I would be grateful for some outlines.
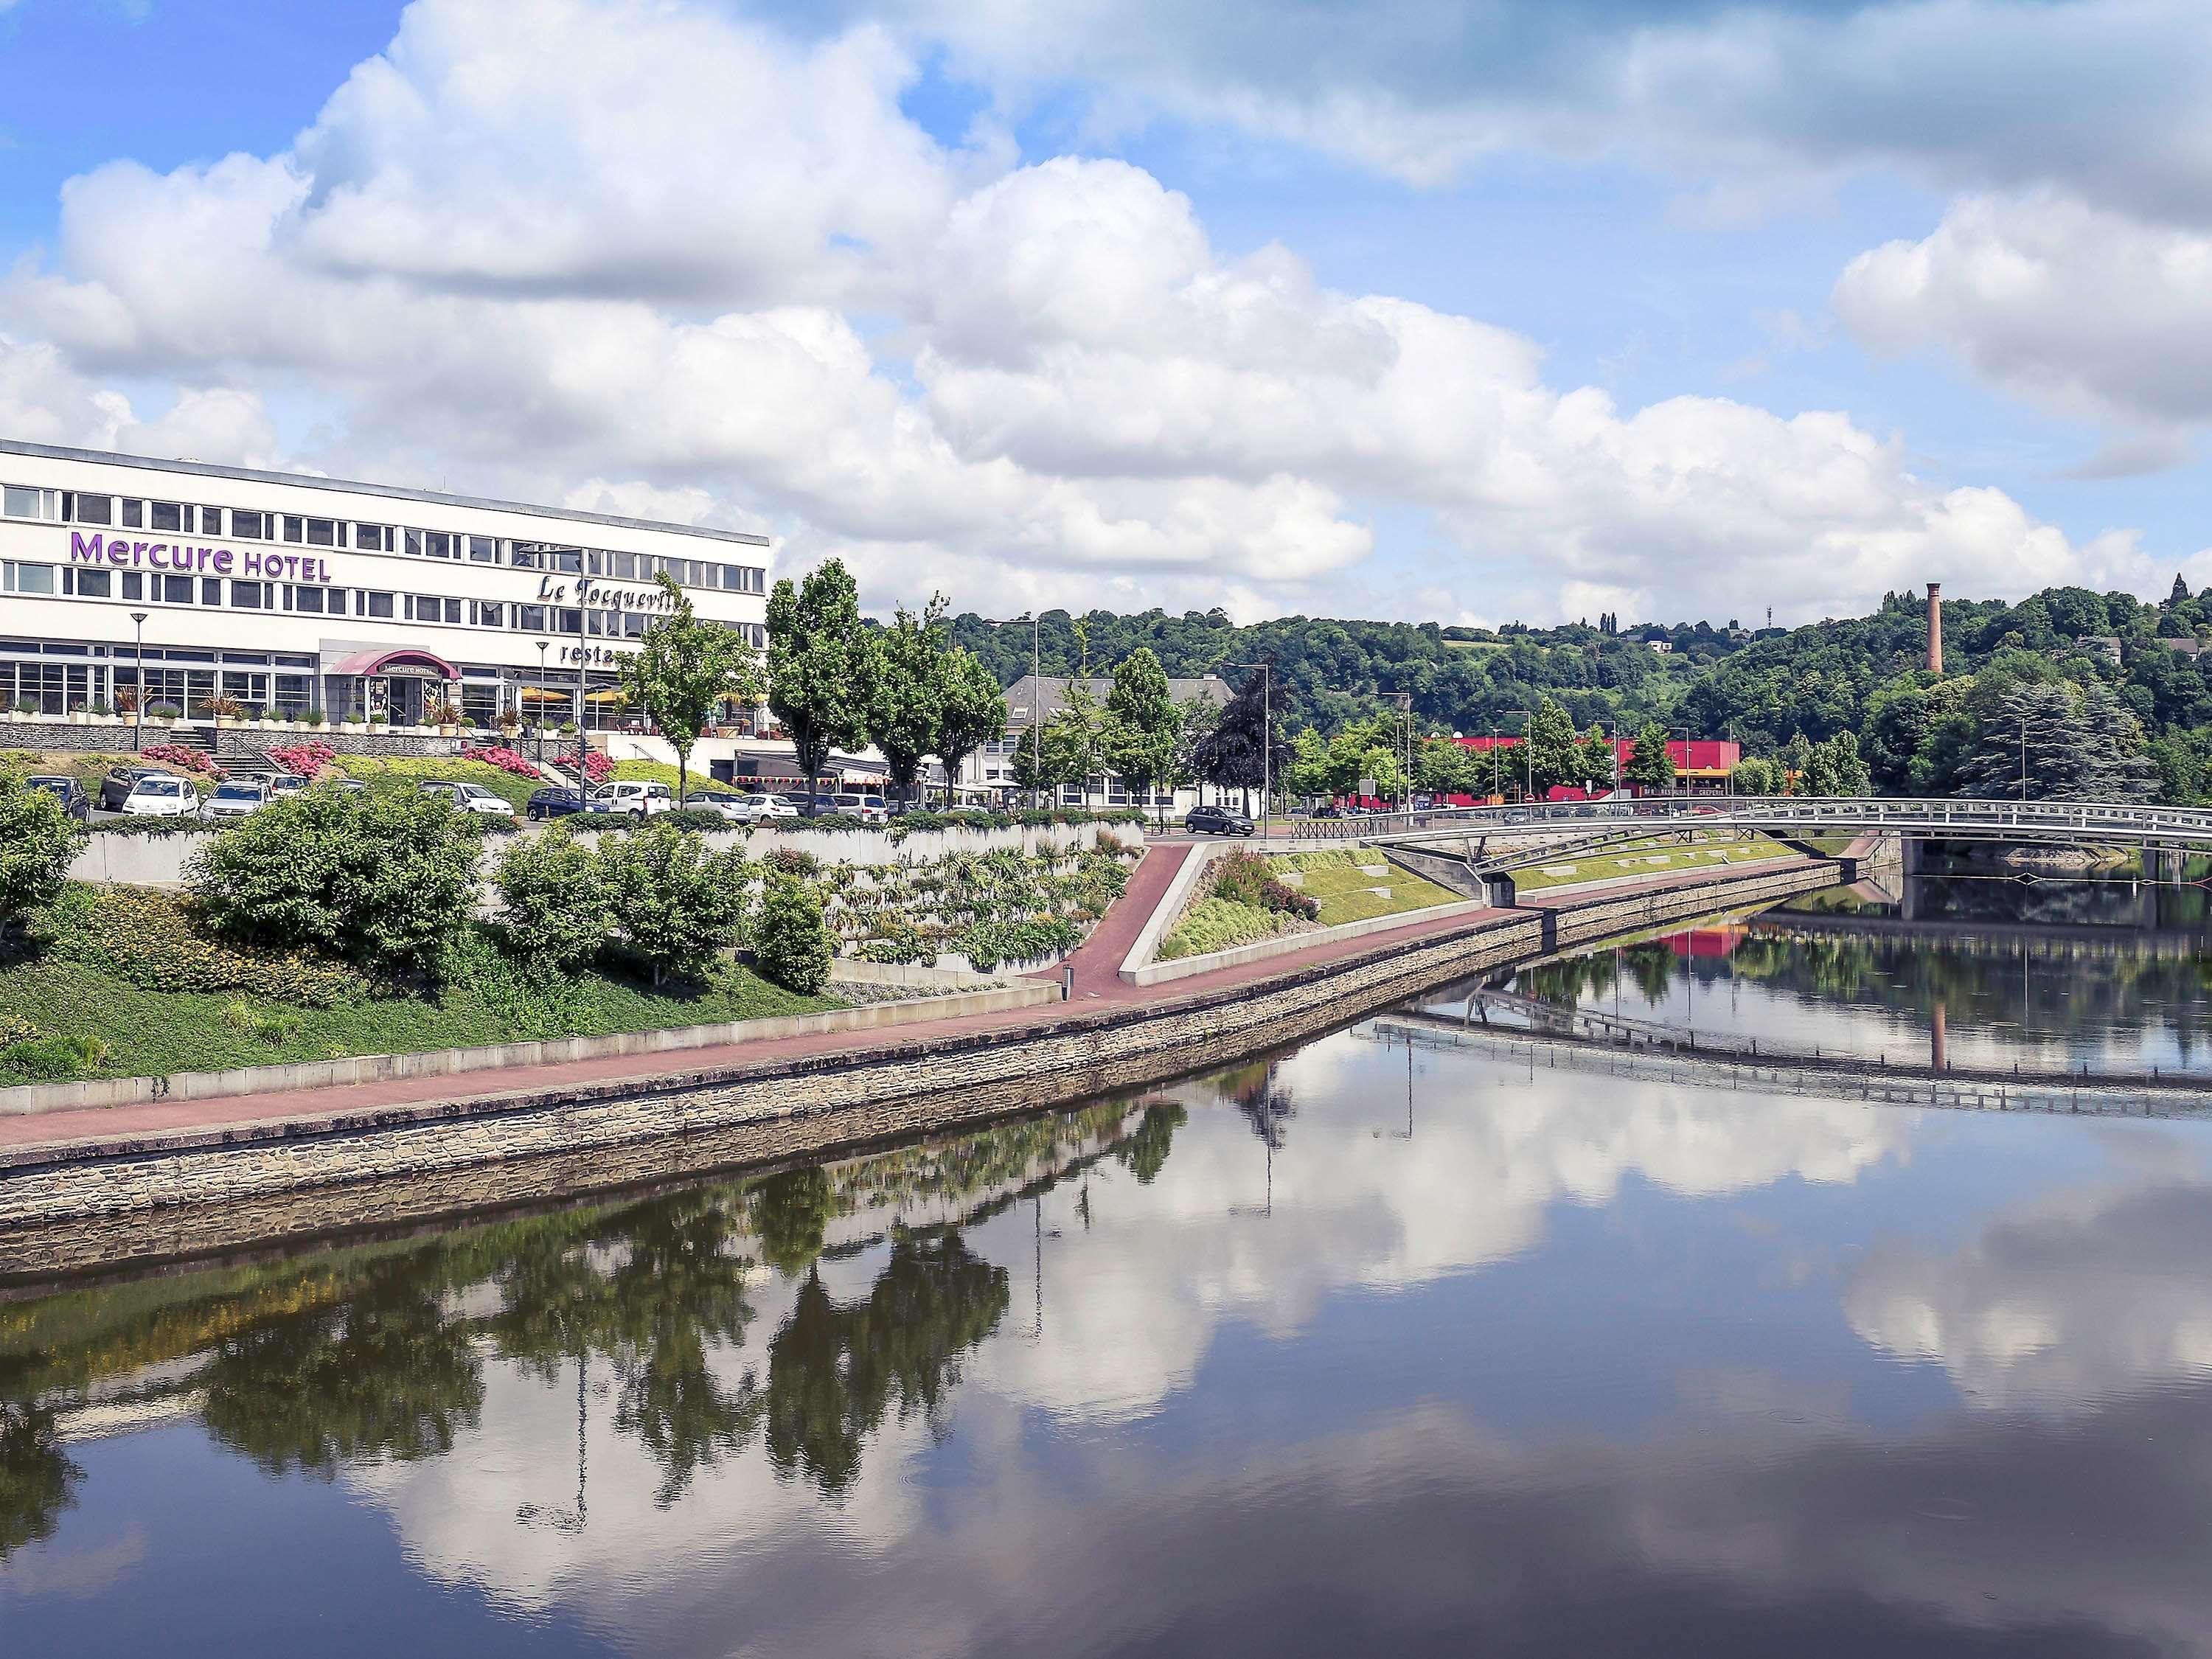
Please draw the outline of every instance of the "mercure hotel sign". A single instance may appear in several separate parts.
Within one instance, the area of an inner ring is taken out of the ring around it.
[[[70,562],[106,564],[324,584],[331,583],[327,560],[316,556],[260,549],[244,550],[131,540],[71,531]]]

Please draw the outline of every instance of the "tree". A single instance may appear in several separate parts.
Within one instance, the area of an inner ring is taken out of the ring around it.
[[[822,895],[812,885],[781,871],[771,871],[767,877],[752,942],[756,964],[765,977],[788,990],[805,995],[817,995],[829,981],[833,952]]]
[[[1616,750],[1601,728],[1594,725],[1583,736],[1577,746],[1581,775],[1578,781],[1585,790],[1592,793],[1610,792],[1614,786],[1618,761]]]
[[[739,854],[710,852],[702,836],[650,820],[632,830],[603,835],[596,854],[599,877],[607,896],[607,916],[635,956],[649,967],[656,986],[672,975],[702,979],[719,951],[736,937],[748,871]]]
[[[1650,721],[1638,731],[1623,774],[1623,781],[1644,795],[1660,795],[1672,791],[1675,780],[1674,769],[1668,748],[1668,731],[1661,722]]]
[[[1811,747],[1799,794],[1833,798],[1855,798],[1866,794],[1870,786],[1869,768],[1861,757],[1856,737],[1850,732],[1840,732]]]
[[[872,672],[867,689],[866,720],[868,738],[884,757],[890,781],[902,799],[910,799],[924,756],[933,751],[945,726],[943,708],[949,665],[941,624],[945,602],[943,594],[933,594],[919,616],[901,605],[896,611],[893,625],[877,637],[872,657]]]
[[[2156,798],[2160,788],[2159,769],[2148,753],[2141,721],[2103,682],[2093,682],[2083,690],[2081,716],[2090,754],[2089,776],[2085,780],[2086,799],[2107,801],[2141,801]]]
[[[1149,648],[1140,647],[1117,665],[1107,702],[1100,747],[1106,764],[1133,793],[1144,794],[1173,770],[1182,721],[1158,659]]]
[[[1249,675],[1212,726],[1194,747],[1194,762],[1197,775],[1217,787],[1249,792],[1285,774],[1292,754],[1282,734],[1265,686],[1268,675],[1255,672]]]
[[[2092,740],[2070,687],[2063,684],[2024,683],[2009,686],[1994,708],[1980,712],[1972,750],[1958,768],[1958,793],[1971,797],[2022,799],[2090,799],[2097,767],[2091,752]]]
[[[68,868],[85,838],[85,830],[70,817],[57,797],[46,789],[31,787],[12,771],[0,770],[0,933],[21,924],[32,913],[51,904],[64,889]]]
[[[937,714],[939,725],[931,748],[945,767],[949,801],[959,774],[968,758],[982,744],[1002,738],[1006,726],[1006,704],[999,683],[981,660],[966,649],[954,648],[943,661]]]
[[[1574,787],[1582,781],[1583,772],[1576,730],[1563,705],[1548,697],[1541,700],[1528,722],[1524,739],[1530,787],[1540,799],[1555,787]]]
[[[836,1212],[836,1202],[826,1174],[816,1164],[765,1177],[749,1191],[750,1220],[760,1240],[763,1260],[787,1277],[793,1278],[811,1267],[823,1249],[827,1224]]]
[[[798,764],[808,781],[807,813],[812,816],[820,778],[832,748],[856,749],[866,739],[866,696],[872,678],[872,646],[859,614],[856,585],[840,561],[832,558],[809,574],[796,586],[787,577],[775,583],[768,605],[769,708],[793,738]]]
[[[1470,751],[1452,738],[1432,735],[1419,744],[1415,758],[1415,781],[1417,787],[1437,797],[1474,793],[1480,781],[1478,764]]]
[[[678,753],[679,805],[687,796],[689,756],[719,704],[732,696],[750,704],[758,701],[763,688],[759,669],[752,652],[734,630],[696,618],[690,600],[674,577],[664,572],[656,580],[672,604],[670,611],[649,622],[637,651],[623,660],[620,687]]]
[[[1017,741],[1010,770],[1012,782],[1019,790],[1045,796],[1048,805],[1053,801],[1052,793],[1068,778],[1060,767],[1061,754],[1049,741],[1043,728],[1033,723],[1024,727]]]
[[[533,967],[550,973],[571,974],[590,964],[605,944],[611,921],[604,867],[592,849],[576,840],[565,823],[555,823],[540,836],[518,838],[501,857],[493,881],[503,903],[501,919],[510,953]]]
[[[2191,591],[2184,577],[2180,573],[2177,573],[2169,594],[2168,604],[2177,604],[2185,602],[2191,598]]]
[[[1322,797],[1334,793],[1328,748],[1315,728],[1306,726],[1296,733],[1292,740],[1292,758],[1285,773],[1285,787],[1291,794],[1306,797]]]
[[[1072,625],[1077,649],[1076,672],[1067,679],[1060,706],[1046,725],[1044,736],[1046,763],[1061,781],[1076,783],[1085,807],[1089,805],[1089,781],[1100,763],[1104,716],[1091,684],[1087,624],[1080,618]]]

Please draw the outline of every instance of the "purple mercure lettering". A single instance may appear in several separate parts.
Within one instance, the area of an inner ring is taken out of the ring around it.
[[[105,554],[104,536],[95,532],[88,542],[81,532],[71,531],[70,558],[77,562],[99,562]]]

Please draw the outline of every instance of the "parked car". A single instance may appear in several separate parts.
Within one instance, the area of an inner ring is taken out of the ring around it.
[[[550,786],[534,792],[526,803],[526,816],[532,820],[547,820],[588,811],[588,801],[581,791],[571,786]]]
[[[266,785],[258,780],[234,780],[222,782],[199,807],[200,817],[211,821],[247,816],[266,805],[272,797]]]
[[[121,764],[112,769],[103,776],[100,786],[98,805],[100,811],[122,811],[126,799],[141,779],[149,776],[173,776],[160,767],[142,765]]]
[[[750,816],[744,807],[744,797],[726,791],[709,789],[693,789],[684,798],[683,805],[686,810],[715,812],[730,823],[742,824],[750,823]]]
[[[266,780],[272,799],[283,799],[308,790],[312,781],[302,774],[276,774]]]
[[[1217,805],[1201,805],[1192,808],[1186,815],[1184,828],[1190,832],[1250,836],[1255,833],[1256,826],[1252,819],[1243,814]]]
[[[190,817],[197,815],[199,799],[191,783],[181,777],[162,772],[150,772],[138,777],[131,785],[118,810],[125,815],[151,817]]]
[[[422,794],[443,796],[459,810],[490,816],[515,817],[515,810],[512,803],[479,783],[439,780],[423,780],[418,785],[418,791]]]
[[[67,816],[83,822],[89,818],[90,801],[85,790],[74,775],[33,775],[26,780],[30,787],[45,789],[54,794],[60,799]]]
[[[799,808],[787,797],[770,793],[752,793],[740,798],[739,810],[745,815],[743,821],[754,823],[775,820],[796,819],[801,816]]]
[[[642,818],[674,810],[674,793],[667,784],[651,781],[628,780],[608,782],[592,792],[588,809],[594,813],[626,813]]]
[[[865,823],[880,823],[888,822],[888,812],[880,797],[873,797],[851,792],[841,792],[828,798],[829,805],[820,810],[856,817]]]

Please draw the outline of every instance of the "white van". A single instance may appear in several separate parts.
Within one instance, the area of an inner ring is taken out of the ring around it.
[[[668,784],[657,781],[632,780],[611,781],[595,789],[589,799],[589,810],[595,813],[620,813],[645,817],[674,810],[674,793]]]

